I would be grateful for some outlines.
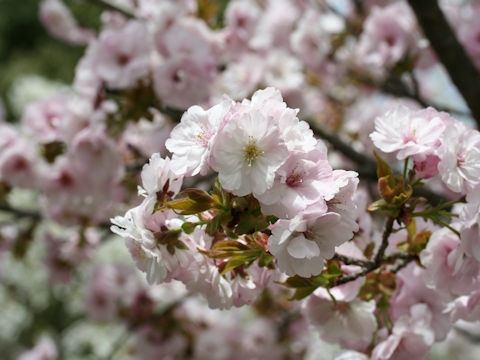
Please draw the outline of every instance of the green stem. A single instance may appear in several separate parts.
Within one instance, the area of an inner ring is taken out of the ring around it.
[[[409,159],[408,156],[405,160],[404,164],[403,175],[404,181],[407,182],[407,175]]]
[[[327,287],[326,289],[334,304],[335,307],[337,305],[337,301],[335,297],[333,295],[330,290],[331,289]]]
[[[453,232],[460,238],[460,233],[455,229],[446,223],[440,220],[435,221],[434,219],[434,221],[440,225],[444,226]]]

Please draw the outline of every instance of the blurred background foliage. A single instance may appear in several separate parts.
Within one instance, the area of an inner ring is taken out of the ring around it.
[[[5,108],[7,121],[14,122],[18,120],[18,116],[8,95],[14,83],[20,78],[31,75],[36,75],[55,82],[70,84],[74,76],[75,66],[84,53],[86,47],[67,44],[51,36],[40,22],[38,12],[41,0],[0,0],[0,99]],[[101,26],[101,13],[103,9],[100,2],[92,0],[63,0],[70,9],[78,23],[83,27],[98,30]],[[198,16],[206,21],[213,28],[223,27],[223,15],[229,0],[198,0]]]
[[[50,80],[68,84],[72,81],[76,64],[85,51],[85,47],[66,44],[50,36],[38,18],[38,10],[41,0],[0,0],[0,96],[4,104],[8,121],[16,120],[7,94],[13,83],[22,76],[35,74]],[[88,1],[66,0],[65,2],[71,9],[79,24],[97,30],[100,26],[100,14],[102,9]]]

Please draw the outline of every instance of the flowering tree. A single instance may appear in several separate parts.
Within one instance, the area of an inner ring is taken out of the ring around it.
[[[480,9],[473,1],[425,1],[189,0],[89,1],[103,9],[99,32],[80,26],[62,0],[43,0],[39,16],[53,37],[87,48],[76,68],[72,87],[28,105],[18,125],[0,122],[0,247],[2,251],[2,300],[17,309],[16,343],[1,339],[10,357],[25,359],[89,358],[132,359],[242,359],[246,358],[425,359],[435,342],[459,343],[472,336],[470,322],[480,320],[480,133],[475,129],[480,123],[480,28],[476,19]],[[461,358],[475,358],[474,350],[464,345]],[[35,278],[35,283],[25,287],[22,277]],[[42,261],[49,278],[42,277]]]

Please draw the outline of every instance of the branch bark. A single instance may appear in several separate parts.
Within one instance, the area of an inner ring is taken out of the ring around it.
[[[389,217],[386,223],[385,229],[382,238],[382,243],[381,243],[378,251],[375,257],[375,263],[376,267],[380,266],[384,257],[385,251],[388,245],[388,240],[392,232],[393,228],[394,220],[396,220],[392,217]]]
[[[456,37],[454,32],[450,26],[438,4],[438,0],[407,0],[413,10],[424,33],[438,57],[440,61],[445,67],[451,79],[465,100],[477,124],[477,128],[480,128],[480,73],[468,56],[465,50]]]

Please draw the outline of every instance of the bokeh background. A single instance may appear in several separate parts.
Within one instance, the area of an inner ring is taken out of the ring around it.
[[[48,274],[42,263],[47,250],[43,242],[32,242],[23,256],[18,259],[13,252],[0,256],[0,271],[2,282],[0,289],[0,359],[8,360],[15,359],[23,349],[34,346],[39,332],[47,328],[53,328],[64,337],[66,354],[60,354],[66,359],[116,359],[117,349],[129,341],[128,332],[121,325],[78,321],[84,305],[84,285],[96,265],[112,263],[133,266],[132,262],[122,240],[109,234],[107,229],[103,234],[102,244],[91,263],[82,266],[68,285],[54,288],[49,287]],[[26,105],[36,100],[48,97],[72,82],[75,66],[85,51],[85,47],[66,44],[50,36],[38,19],[39,0],[0,0],[0,98],[8,122],[17,122]],[[468,328],[468,336],[458,337],[446,344],[437,344],[432,351],[430,359],[480,359],[480,333],[476,327]],[[100,16],[102,9],[88,1],[65,0],[80,25],[95,29],[100,28]],[[440,89],[437,98],[446,104],[451,103],[460,107],[464,106],[457,93],[448,83],[444,73],[440,70],[431,74]],[[37,199],[30,193],[18,191],[11,194],[12,201],[20,208],[26,208]],[[337,347],[322,343],[320,352],[310,354],[311,359],[329,359]],[[162,298],[168,291],[170,297],[183,296],[182,289],[158,289],[158,297]],[[224,315],[224,319],[253,316],[244,309],[241,315]],[[479,337],[472,336],[477,332]],[[5,219],[0,217],[0,223]],[[68,299],[67,304],[62,299]]]

